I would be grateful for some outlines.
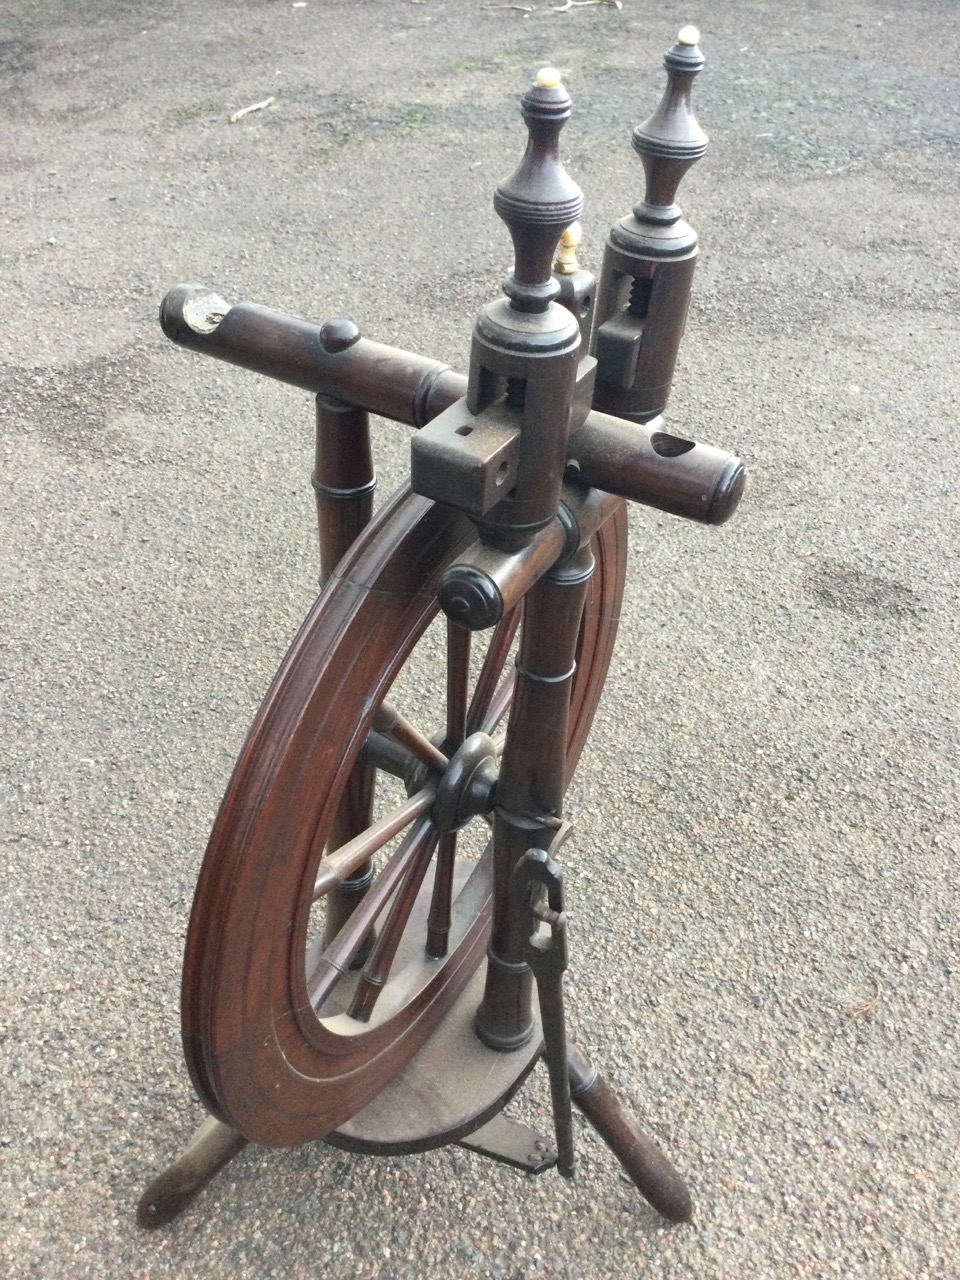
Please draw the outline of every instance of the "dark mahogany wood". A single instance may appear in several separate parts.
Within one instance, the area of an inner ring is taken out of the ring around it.
[[[324,583],[371,518],[376,481],[371,446],[369,416],[366,411],[329,396],[318,396],[315,462],[312,480],[316,498],[321,566],[320,581]]]
[[[573,1045],[568,1045],[568,1065],[572,1099],[620,1161],[629,1177],[648,1201],[664,1216],[673,1221],[684,1222],[691,1220],[693,1208],[689,1191],[676,1169],[651,1139],[645,1135],[588,1058]]]
[[[180,345],[308,390],[328,394],[338,389],[345,398],[401,423],[421,427],[467,394],[467,379],[441,363],[362,338],[344,352],[325,352],[319,338],[325,327],[252,303],[227,304],[202,286],[187,284],[173,288],[163,301],[160,314],[166,335]],[[579,482],[682,517],[709,524],[722,524],[733,515],[744,488],[745,470],[740,458],[716,447],[668,435],[661,420],[627,423],[594,409],[580,426],[573,426],[568,443],[568,466]],[[188,317],[211,309],[219,318],[214,327],[193,328]],[[667,451],[657,447],[657,435],[680,441]]]
[[[151,1230],[168,1224],[191,1203],[213,1177],[247,1145],[247,1139],[238,1131],[211,1116],[206,1117],[178,1158],[149,1185],[140,1200],[137,1211],[137,1225]]]
[[[502,292],[476,319],[467,378],[435,361],[367,340],[349,319],[315,324],[247,303],[231,305],[202,286],[181,285],[163,300],[160,323],[176,343],[312,391],[317,395],[316,496],[322,589],[267,693],[230,780],[203,862],[187,937],[182,990],[183,1041],[190,1075],[210,1118],[182,1157],[150,1187],[140,1206],[144,1226],[169,1220],[248,1139],[279,1147],[322,1137],[356,1151],[421,1151],[486,1127],[475,1148],[533,1171],[554,1162],[511,1126],[488,1126],[542,1054],[549,1060],[561,1171],[573,1172],[571,1096],[609,1145],[641,1192],[669,1219],[689,1219],[690,1196],[675,1169],[639,1129],[591,1063],[565,1041],[561,980],[567,953],[559,870],[550,860],[570,829],[562,805],[602,692],[618,624],[627,558],[625,497],[708,525],[725,522],[739,503],[745,472],[738,457],[669,432],[663,419],[686,312],[698,240],[675,203],[679,180],[707,145],[690,108],[690,87],[703,62],[692,27],[664,57],[668,83],[662,103],[632,138],[647,175],[644,197],[609,233],[600,287],[572,256],[583,198],[559,161],[559,136],[572,104],[555,71],[543,71],[521,101],[528,146],[518,169],[497,188],[494,203],[513,240],[516,261]],[[369,412],[415,426],[410,480],[374,518]],[[551,877],[514,887],[540,857]],[[405,705],[405,680],[437,694]],[[537,920],[553,931],[550,956],[540,945]],[[556,276],[551,269],[562,232],[566,237]],[[543,1019],[532,1003],[534,964]]]
[[[646,193],[630,214],[613,225],[607,240],[595,311],[591,349],[599,361],[594,406],[641,423],[662,414],[667,402],[684,329],[699,241],[675,201],[679,183],[692,164],[706,153],[707,140],[690,107],[692,82],[704,65],[695,28],[685,28],[674,46],[663,55],[668,84],[656,113],[634,130],[632,143],[645,168]]]
[[[445,1016],[437,1031],[405,1068],[370,1104],[326,1139],[331,1145],[360,1153],[378,1155],[399,1155],[428,1150],[465,1138],[498,1113],[522,1085],[540,1057],[540,1037],[535,1034],[525,1047],[511,1054],[502,1054],[482,1044],[473,1031],[474,1013],[483,988],[483,974],[479,969]],[[536,1135],[529,1135],[532,1147]]]
[[[316,397],[316,449],[312,482],[316,500],[320,562],[320,584],[324,584],[371,518],[376,481],[371,448],[369,416],[367,412],[328,395]],[[328,838],[331,847],[337,849],[371,824],[375,774],[372,765],[360,758],[348,780]],[[325,939],[332,941],[366,893],[373,877],[372,862],[364,861],[331,892],[326,899]],[[372,933],[354,957],[354,963],[361,964],[373,940]]]
[[[316,883],[335,885],[367,852],[362,848],[345,858],[328,848],[328,834],[345,785],[394,678],[437,610],[436,586],[443,573],[471,543],[471,528],[462,518],[402,492],[378,514],[337,567],[281,667],[245,745],[216,822],[198,884],[184,964],[183,1021],[185,1051],[195,1086],[209,1110],[253,1140],[270,1145],[286,1145],[324,1136],[366,1105],[422,1046],[481,960],[487,941],[490,883],[481,863],[458,901],[448,952],[441,961],[429,957],[423,937],[420,980],[405,975],[404,997],[392,1008],[389,981],[366,1025],[343,1014],[317,1017],[315,988],[329,968],[316,956],[316,981],[307,972],[310,910]],[[626,551],[624,510],[619,503],[595,537],[597,567],[585,613],[564,769],[571,771],[586,740],[611,653],[622,590]],[[332,965],[340,972],[349,967],[354,935]],[[409,812],[429,811],[430,786]],[[375,877],[356,915],[379,888]],[[446,728],[442,710],[436,730]]]
[[[515,907],[513,888],[515,867],[530,847],[547,847],[560,821],[568,774],[565,760],[571,688],[578,668],[575,660],[586,593],[595,566],[589,546],[541,579],[529,592],[524,603],[524,625],[518,657],[513,709],[508,727],[497,790],[498,803],[494,821],[494,914],[484,997],[477,1014],[477,1032],[487,1045],[507,1050],[525,1042],[533,1032],[532,975],[526,963],[529,922]]]

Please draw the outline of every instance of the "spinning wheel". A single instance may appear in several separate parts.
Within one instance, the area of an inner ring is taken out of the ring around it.
[[[489,930],[491,858],[458,859],[459,827],[471,817],[482,824],[491,807],[490,784],[483,781],[484,745],[499,728],[513,697],[507,658],[518,620],[515,610],[486,636],[471,680],[471,633],[447,623],[444,654],[433,652],[432,713],[420,731],[385,700],[420,655],[417,646],[438,614],[437,583],[474,535],[468,521],[402,490],[371,523],[328,582],[277,673],[245,744],[216,820],[196,891],[183,973],[183,1024],[188,1066],[201,1099],[211,1112],[260,1144],[286,1145],[326,1136],[373,1098],[421,1046],[482,960]],[[623,588],[626,546],[624,506],[620,505],[594,538],[595,568],[581,629],[566,761],[568,780],[586,740],[609,663]],[[411,795],[379,812],[376,794],[400,776]],[[374,869],[370,861],[396,837],[400,845]]]
[[[249,733],[215,823],[196,890],[183,970],[182,1019],[187,1067],[209,1115],[191,1145],[144,1193],[138,1219],[150,1227],[170,1220],[248,1140],[278,1147],[319,1139],[366,1153],[412,1152],[454,1141],[530,1171],[574,1172],[572,1101],[585,1113],[645,1197],[670,1219],[689,1219],[691,1200],[679,1173],[637,1126],[591,1063],[566,1039],[563,986],[567,947],[562,875],[554,857],[571,829],[563,817],[563,797],[587,739],[608,670],[625,583],[627,497],[703,523],[723,523],[736,509],[745,477],[739,458],[664,432],[662,418],[684,322],[698,240],[674,201],[679,180],[707,146],[688,104],[691,84],[702,65],[695,29],[687,27],[665,58],[669,85],[659,108],[632,138],[646,170],[646,196],[609,233],[599,291],[573,255],[583,198],[560,164],[558,139],[572,105],[555,71],[545,69],[521,102],[530,141],[518,170],[496,189],[494,204],[515,242],[514,272],[475,322],[468,379],[432,361],[365,340],[349,320],[317,326],[249,304],[233,306],[195,285],[172,290],[160,310],[164,329],[176,342],[312,390],[317,394],[317,496],[323,589],[283,662]],[[372,411],[414,425],[410,481],[370,521],[373,474],[367,414]],[[499,1113],[541,1056],[549,1070],[557,1152]]]

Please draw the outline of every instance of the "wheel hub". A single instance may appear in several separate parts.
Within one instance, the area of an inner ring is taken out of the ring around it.
[[[493,806],[498,773],[496,749],[492,738],[486,733],[478,732],[469,736],[452,758],[439,783],[433,811],[434,821],[441,832],[452,831],[462,826],[472,817],[488,812]]]

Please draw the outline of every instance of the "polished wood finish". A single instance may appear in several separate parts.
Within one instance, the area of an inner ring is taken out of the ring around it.
[[[312,478],[317,510],[321,587],[329,577],[371,518],[376,481],[372,455],[368,412],[330,396],[317,396],[315,469]],[[371,825],[375,772],[369,761],[358,759],[348,780],[331,828],[328,845],[336,850]],[[333,941],[369,888],[373,875],[373,863],[366,859],[341,881],[326,898],[325,940]],[[361,964],[374,940],[371,933],[354,957],[353,964]]]
[[[647,422],[663,413],[668,398],[685,323],[698,248],[698,238],[675,202],[679,183],[692,164],[706,153],[707,139],[696,120],[690,105],[692,82],[705,63],[692,28],[687,28],[664,57],[668,85],[655,114],[634,130],[632,143],[644,166],[646,185],[644,197],[626,217],[613,225],[607,240],[595,311],[591,348],[599,363],[594,406],[636,422]]]
[[[166,334],[180,345],[311,391],[328,393],[339,388],[344,397],[374,413],[420,428],[467,393],[467,379],[441,363],[362,338],[344,352],[325,352],[319,337],[326,327],[252,303],[229,304],[214,328],[196,330],[188,321],[191,307],[215,296],[201,286],[185,284],[172,289],[162,303],[161,316]],[[691,520],[720,525],[733,515],[742,495],[745,473],[741,459],[721,449],[691,441],[691,449],[662,456],[654,447],[653,436],[664,429],[661,421],[625,423],[595,409],[570,432],[567,461],[578,482]]]
[[[473,1018],[483,987],[483,969],[478,969],[434,1034],[400,1074],[362,1110],[326,1138],[334,1146],[373,1155],[400,1155],[433,1149],[469,1135],[502,1110],[538,1062],[541,1045],[537,1035],[517,1054],[501,1054],[482,1044],[473,1032]]]
[[[312,479],[316,500],[321,568],[320,575],[321,585],[327,581],[336,566],[371,518],[376,480],[372,457],[369,416],[366,411],[332,397],[317,396],[316,415],[317,419],[315,463]]]
[[[662,418],[684,322],[698,240],[674,203],[679,180],[707,146],[690,108],[690,86],[703,61],[689,27],[665,56],[668,88],[657,111],[633,135],[647,177],[644,198],[610,231],[600,286],[567,256],[564,282],[550,272],[559,238],[581,214],[582,196],[559,161],[559,137],[571,103],[556,73],[544,70],[521,100],[528,145],[518,169],[497,188],[494,202],[514,241],[514,270],[475,323],[467,378],[434,361],[368,341],[348,319],[315,324],[247,303],[232,306],[201,286],[181,285],[165,298],[160,317],[167,336],[185,346],[310,390],[317,395],[314,473],[322,590],[272,683],[244,746],[213,829],[196,891],[184,959],[181,1022],[188,1069],[210,1117],[186,1152],[148,1190],[139,1209],[143,1226],[169,1220],[248,1139],[279,1147],[318,1138],[358,1151],[402,1154],[476,1136],[475,1148],[531,1171],[552,1165],[574,1172],[571,1097],[618,1157],[640,1191],[669,1219],[688,1220],[690,1196],[672,1164],[640,1130],[593,1065],[565,1040],[562,980],[567,947],[557,850],[570,831],[562,806],[603,689],[617,628],[627,561],[625,497],[710,525],[725,522],[738,505],[745,475],[739,458],[668,432]],[[411,480],[372,519],[374,475],[368,418],[371,411],[422,429],[412,444]],[[543,1053],[549,1063],[559,1159],[496,1117]],[[426,654],[438,705],[404,707],[404,681]],[[472,822],[487,841],[482,856],[470,855],[462,831]],[[531,999],[535,972],[542,1017]]]
[[[675,1222],[687,1222],[692,1218],[693,1208],[689,1190],[673,1165],[651,1139],[645,1135],[588,1058],[573,1045],[568,1045],[568,1065],[572,1099],[620,1161],[626,1173],[644,1196],[662,1215]]]
[[[477,1016],[477,1032],[486,1044],[505,1050],[521,1045],[533,1033],[532,974],[526,963],[528,922],[513,908],[512,893],[515,867],[529,848],[547,846],[560,820],[567,781],[566,756],[570,694],[577,667],[575,660],[586,593],[595,563],[588,547],[542,579],[527,594],[513,705],[501,765],[494,822],[494,924],[489,948],[486,987]]]
[[[369,1024],[315,1008],[319,986],[328,1001],[337,994],[327,975],[332,968],[349,987],[351,950],[372,922],[351,923],[379,889],[376,877],[343,930],[351,945],[332,939],[307,972],[310,912],[316,885],[332,887],[370,855],[362,832],[341,850],[329,850],[328,830],[381,703],[438,608],[435,589],[442,574],[470,543],[472,532],[464,519],[402,491],[375,517],[334,572],[283,663],[248,738],[216,822],[199,880],[185,955],[183,990],[184,1045],[193,1081],[208,1110],[256,1141],[280,1146],[324,1136],[366,1105],[423,1045],[484,956],[491,889],[487,865],[480,863],[454,903],[448,951],[441,961],[429,957],[423,937],[419,973],[405,972],[397,1008],[386,983]],[[564,770],[570,773],[586,739],[611,653],[623,580],[626,549],[621,505],[596,535],[597,574],[588,599]],[[429,811],[436,778],[389,818],[402,831]],[[488,679],[488,701],[473,712],[482,721],[496,697],[496,684]],[[396,878],[419,875],[414,856]],[[383,830],[373,823],[369,844],[383,845]]]
[[[191,1203],[213,1177],[247,1145],[247,1139],[235,1129],[208,1115],[198,1128],[190,1142],[177,1159],[150,1183],[140,1200],[137,1211],[137,1225],[152,1230],[168,1224]]]

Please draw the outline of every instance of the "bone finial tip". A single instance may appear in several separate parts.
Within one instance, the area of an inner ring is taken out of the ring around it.
[[[566,228],[561,235],[554,264],[554,271],[562,276],[572,274],[579,270],[579,265],[576,252],[582,238],[582,226],[578,220]]]
[[[562,234],[560,244],[566,247],[575,249],[579,244],[582,238],[582,226],[578,220],[566,228]]]
[[[551,67],[544,67],[538,71],[536,78],[536,83],[538,87],[545,88],[553,88],[559,85],[560,81],[560,75],[559,71]]]
[[[683,27],[678,34],[678,43],[682,45],[695,46],[699,44],[700,37],[700,33],[697,27],[691,24]]]

